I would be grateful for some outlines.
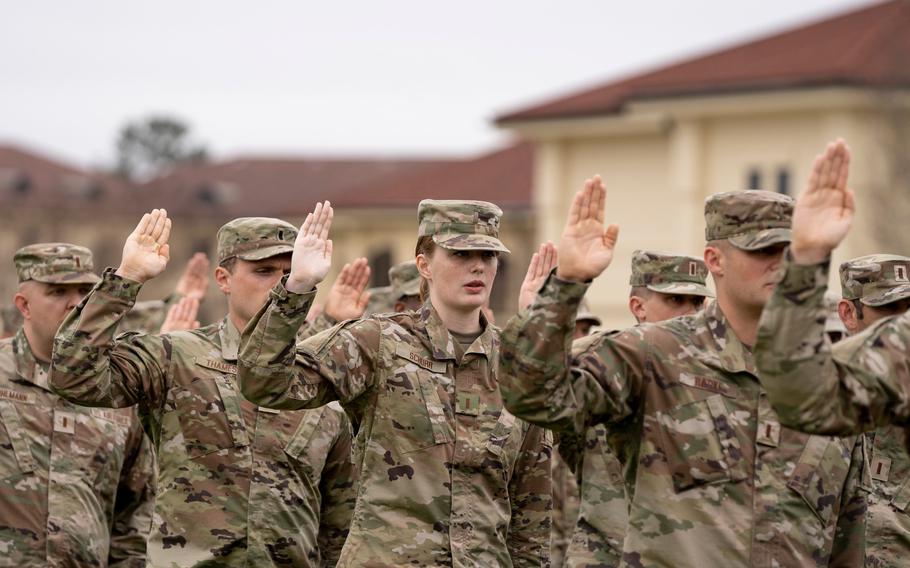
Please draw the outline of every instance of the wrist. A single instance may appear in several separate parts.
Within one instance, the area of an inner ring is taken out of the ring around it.
[[[569,282],[582,283],[586,282],[591,279],[585,275],[580,274],[573,272],[570,270],[564,270],[561,266],[556,268],[556,275],[560,280]]]
[[[811,246],[794,241],[790,247],[790,257],[795,264],[804,265],[812,265],[821,263],[828,259],[832,251],[825,247]]]
[[[124,267],[122,264],[115,270],[115,275],[119,276],[119,277],[137,282],[141,284],[149,280],[143,274],[137,271],[133,270],[128,267]]]
[[[288,292],[296,294],[303,294],[311,291],[315,288],[316,282],[310,279],[296,279],[291,276],[287,279],[285,286]]]

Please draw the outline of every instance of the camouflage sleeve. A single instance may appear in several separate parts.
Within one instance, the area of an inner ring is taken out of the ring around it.
[[[120,332],[136,331],[148,333],[158,333],[167,316],[169,309],[183,297],[176,293],[172,293],[163,300],[155,300],[136,302],[133,306],[125,315],[121,321],[119,328]]]
[[[373,360],[379,348],[379,323],[370,319],[343,322],[296,345],[295,339],[315,295],[315,291],[304,294],[293,294],[286,289],[282,279],[271,292],[271,300],[257,313],[244,330],[238,360],[238,375],[243,395],[254,403],[276,409],[295,409],[319,407],[333,400],[339,400],[345,405],[361,394],[373,380]]]
[[[596,333],[572,344],[574,320],[578,305],[586,290],[587,285],[560,281],[554,274],[549,277],[531,307],[510,320],[501,335],[500,366],[500,384],[506,407],[518,417],[558,432],[576,432],[580,435],[593,423],[618,421],[632,414],[631,399],[641,388],[646,349],[641,332],[635,329],[620,333]]]
[[[323,498],[320,516],[320,526],[318,538],[323,565],[327,567],[335,566],[340,558],[341,551],[349,531],[357,496],[357,473],[352,457],[352,431],[351,424],[344,411],[338,411],[337,415],[340,425],[332,447],[328,454],[321,478],[321,494]]]
[[[905,338],[910,337],[910,318],[906,315],[879,322],[862,333],[844,340],[833,346],[824,333],[825,310],[823,298],[828,278],[828,263],[806,266],[785,262],[785,274],[763,311],[755,349],[755,358],[761,382],[782,423],[789,427],[809,433],[842,436],[857,434],[893,422],[906,423],[910,417],[910,371],[907,360],[910,349]]]
[[[550,566],[550,544],[552,504],[552,436],[550,432],[536,426],[530,426],[526,430],[520,452],[515,464],[509,486],[510,500],[512,509],[507,545],[515,568]]]
[[[156,468],[155,455],[149,438],[142,430],[138,417],[134,412],[132,427],[125,451],[125,457],[115,500],[114,515],[109,553],[109,567],[114,568],[141,568],[145,566],[147,541],[151,527],[155,498]]]
[[[51,386],[56,393],[71,401],[82,405],[121,408],[136,404],[159,407],[163,402],[166,391],[168,353],[167,338],[130,332],[114,338],[122,317],[134,303],[141,284],[116,276],[110,268],[93,290],[67,317],[56,334],[50,377]]]
[[[861,488],[865,465],[865,453],[864,448],[865,436],[859,435],[856,440],[852,453],[851,466],[844,484],[842,503],[832,546],[832,551],[828,566],[832,568],[863,566],[865,555],[866,521],[867,499],[866,494]]]
[[[311,321],[307,321],[300,330],[297,335],[297,340],[302,341],[331,328],[340,323],[323,312]]]

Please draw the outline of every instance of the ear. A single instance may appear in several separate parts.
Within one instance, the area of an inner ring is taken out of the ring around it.
[[[405,302],[401,301],[402,300],[397,300],[394,304],[393,309],[395,313],[400,313],[405,311],[407,306],[406,306]]]
[[[850,334],[854,334],[858,331],[859,325],[855,307],[852,302],[841,298],[838,303],[837,308],[839,316]]]
[[[424,279],[429,280],[431,279],[431,274],[427,257],[421,253],[416,256],[415,260],[417,268],[419,273]]]
[[[629,297],[628,306],[630,311],[638,323],[646,322],[646,309],[642,298],[633,295]]]
[[[715,277],[722,277],[724,274],[724,263],[723,252],[719,247],[712,245],[707,245],[704,250],[704,261],[709,272]]]
[[[216,284],[220,291],[226,295],[230,294],[231,286],[230,285],[231,273],[225,268],[221,266],[216,267],[214,275]]]
[[[30,307],[29,302],[27,297],[20,292],[15,294],[14,299],[14,303],[17,308],[22,315],[25,320],[30,320]]]

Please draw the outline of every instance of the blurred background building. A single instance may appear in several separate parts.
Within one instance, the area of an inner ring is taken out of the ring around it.
[[[171,289],[183,263],[197,250],[214,254],[214,236],[218,226],[237,216],[276,216],[297,224],[317,200],[330,199],[338,211],[333,232],[337,265],[361,255],[369,257],[376,285],[385,284],[389,266],[414,256],[417,204],[422,198],[481,199],[497,202],[504,210],[503,239],[514,253],[503,261],[492,304],[500,321],[514,313],[518,290],[531,252],[541,240],[558,238],[570,199],[586,177],[602,173],[608,188],[607,218],[621,223],[620,246],[613,265],[593,286],[588,299],[607,327],[631,325],[626,308],[630,258],[634,249],[646,248],[700,255],[704,243],[702,205],[710,193],[739,189],[762,189],[797,195],[813,158],[827,141],[842,135],[854,149],[851,183],[857,192],[860,216],[847,243],[838,252],[835,261],[872,252],[908,253],[910,238],[905,228],[910,215],[910,14],[910,1],[892,0],[560,97],[498,115],[496,125],[514,135],[514,145],[475,157],[447,159],[260,157],[185,164],[166,174],[139,181],[86,171],[21,147],[0,146],[0,258],[11,259],[14,249],[31,242],[64,240],[86,245],[95,251],[99,268],[117,263],[122,243],[143,210],[165,206],[175,221],[171,264],[165,277],[149,285],[142,299],[162,297]],[[10,261],[0,280],[0,298],[11,298],[16,284]],[[213,318],[225,309],[217,293],[206,302],[206,314]]]

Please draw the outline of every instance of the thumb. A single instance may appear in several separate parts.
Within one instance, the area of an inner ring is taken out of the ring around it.
[[[169,260],[169,244],[165,244],[160,246],[158,250],[158,255],[164,258],[166,261]]]
[[[603,242],[606,248],[612,251],[615,247],[618,239],[619,231],[619,225],[614,223],[608,226],[604,233],[603,238]]]

